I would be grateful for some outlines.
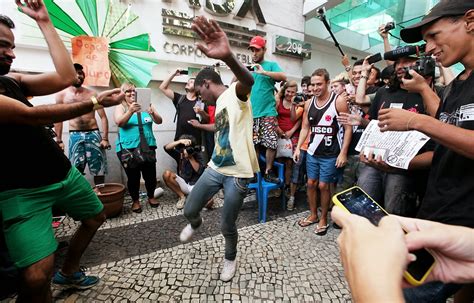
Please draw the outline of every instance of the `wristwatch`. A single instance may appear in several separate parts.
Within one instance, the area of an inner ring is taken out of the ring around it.
[[[348,72],[350,71],[352,66],[350,65],[346,66],[345,67],[345,71]]]
[[[97,110],[103,108],[103,107],[95,96],[93,96],[92,95],[91,100],[93,104],[93,110]]]

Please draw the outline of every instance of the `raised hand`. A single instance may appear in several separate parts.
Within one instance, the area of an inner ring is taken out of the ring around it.
[[[337,121],[343,125],[358,126],[362,124],[362,119],[363,119],[360,115],[341,112],[339,116],[337,116]]]
[[[203,16],[199,16],[194,19],[192,26],[193,31],[197,33],[204,42],[205,43],[197,43],[196,46],[207,56],[214,59],[219,59],[223,61],[233,55],[229,44],[228,39],[225,33],[220,27],[215,20],[209,20]]]
[[[100,104],[105,107],[108,107],[120,104],[124,99],[125,95],[121,90],[120,88],[104,91],[98,94],[97,98]]]
[[[368,60],[372,55],[370,55],[366,57],[363,62],[362,66],[362,70],[366,71],[367,73],[368,74],[369,74],[374,64],[370,64],[369,65]]]
[[[388,37],[388,32],[385,31],[385,28],[386,24],[381,24],[378,29],[378,33],[381,37],[385,39],[386,38]]]
[[[345,67],[350,66],[350,62],[348,57],[346,56],[348,55],[343,55],[345,56],[342,56],[341,60],[341,64]]]
[[[17,4],[19,10],[33,19],[37,22],[49,22],[50,20],[48,12],[45,5],[44,6],[43,0],[16,0],[16,6]]]

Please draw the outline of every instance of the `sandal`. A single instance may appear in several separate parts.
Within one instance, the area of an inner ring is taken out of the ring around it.
[[[305,217],[298,220],[298,225],[301,227],[307,227],[314,224],[319,223],[319,219],[313,220],[315,221],[309,220],[309,217]]]
[[[320,226],[318,225],[315,230],[314,233],[319,236],[324,236],[326,234],[329,227],[329,224],[328,224],[324,226]]]
[[[139,213],[143,212],[142,211],[142,209],[140,205],[139,201],[134,201],[132,204],[132,209],[131,207],[132,212]],[[134,209],[134,205],[135,206],[138,205],[138,209],[136,206]]]
[[[148,201],[149,205],[153,208],[157,208],[160,204],[161,203],[154,198],[149,198]],[[152,202],[153,201],[155,202]]]

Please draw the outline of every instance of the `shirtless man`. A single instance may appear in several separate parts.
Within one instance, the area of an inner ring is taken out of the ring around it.
[[[107,166],[105,149],[110,148],[108,137],[108,121],[104,108],[96,110],[101,120],[104,137],[101,137],[94,111],[88,113],[73,119],[69,120],[69,159],[74,166],[83,174],[87,163],[88,164],[90,173],[94,176],[94,181],[95,185],[104,183],[104,176],[107,172]],[[75,63],[74,65],[77,75],[77,81],[73,85],[56,94],[56,104],[81,102],[88,100],[93,96],[97,96],[95,92],[82,86],[84,82],[85,76],[82,65]],[[57,142],[64,151],[64,144],[62,141],[62,134],[63,122],[55,123],[55,130],[57,134]]]

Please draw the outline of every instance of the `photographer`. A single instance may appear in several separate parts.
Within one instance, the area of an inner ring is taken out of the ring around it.
[[[176,205],[177,209],[183,209],[186,201],[186,197],[191,191],[193,187],[205,169],[205,164],[203,160],[203,156],[201,151],[201,147],[197,145],[196,138],[190,135],[181,135],[178,140],[170,143],[164,146],[165,151],[178,163],[177,174],[168,170],[163,173],[162,179],[169,188],[179,196],[179,199]]]
[[[423,181],[427,179],[423,171],[414,172],[410,170],[393,169],[386,164],[382,160],[371,155],[366,157],[362,151],[360,158],[361,162],[367,165],[360,168],[360,175],[358,181],[358,185],[364,189],[374,200],[379,201],[384,204],[385,209],[390,213],[407,216],[414,216],[416,212],[416,208],[417,194],[422,194],[425,185]],[[379,110],[387,108],[396,108],[403,109],[408,112],[425,114],[425,108],[420,94],[407,91],[405,86],[403,80],[407,75],[407,71],[416,66],[419,59],[405,54],[395,60],[395,76],[392,82],[388,88],[382,88],[377,92],[368,112],[369,119],[379,119]],[[425,76],[424,81],[430,86],[434,76],[434,68]],[[423,149],[418,155],[419,159],[424,159],[425,155],[429,157],[429,152],[425,154]],[[417,159],[410,165],[410,169],[416,169]],[[382,125],[381,130],[384,130],[385,125]],[[362,120],[363,124],[367,123]]]
[[[435,56],[437,61],[445,67],[461,62],[465,70],[445,88],[441,95],[441,103],[429,92],[429,88],[421,82],[418,91],[428,92],[422,97],[426,108],[431,108],[430,114],[436,116],[420,115],[394,108],[381,110],[379,120],[384,130],[396,131],[415,130],[422,132],[431,137],[437,144],[433,155],[426,193],[416,217],[449,224],[474,227],[473,203],[474,195],[474,118],[469,109],[474,107],[474,77],[472,71],[474,67],[474,5],[473,1],[452,0],[439,2],[420,22],[401,31],[402,40],[410,43],[425,39],[427,53]],[[405,299],[409,302],[442,302],[462,286],[458,285],[430,283],[421,287],[405,290]],[[416,73],[410,72],[414,79],[402,81],[407,84],[411,81],[416,81]]]
[[[169,87],[175,77],[181,75],[186,74],[186,71],[177,68],[176,71],[169,75],[169,77],[162,82],[159,88],[165,96],[172,100],[173,104],[176,109],[176,115],[175,119],[176,123],[176,130],[174,140],[176,141],[181,135],[185,134],[194,136],[199,144],[201,141],[201,130],[194,127],[191,123],[187,123],[192,119],[202,120],[201,123],[207,123],[209,119],[205,108],[198,109],[198,106],[201,102],[194,89],[194,78],[189,78],[185,86],[185,94],[181,94],[174,91]]]

